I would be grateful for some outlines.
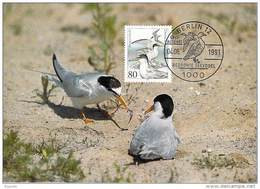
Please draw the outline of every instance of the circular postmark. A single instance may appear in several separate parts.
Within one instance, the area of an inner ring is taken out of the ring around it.
[[[224,48],[223,43],[221,38],[214,28],[202,22],[196,21],[189,21],[191,22],[186,22],[179,25],[172,30],[167,37],[165,41],[164,48],[164,58],[168,67],[174,75],[185,81],[196,82],[205,80],[209,78],[217,72],[221,65],[224,55]]]

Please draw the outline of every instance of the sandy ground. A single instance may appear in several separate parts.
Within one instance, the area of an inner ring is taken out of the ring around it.
[[[87,12],[81,12],[82,5],[46,4],[22,4],[14,6],[11,12],[4,19],[4,60],[3,64],[4,84],[3,92],[4,104],[4,131],[12,129],[19,131],[19,135],[25,140],[36,144],[45,139],[55,135],[61,144],[65,144],[64,153],[72,149],[79,160],[86,176],[83,182],[94,183],[103,181],[106,174],[115,175],[115,164],[128,168],[125,173],[126,177],[130,172],[131,182],[144,183],[163,183],[167,182],[182,183],[223,183],[256,182],[256,83],[256,6],[251,4],[148,4],[134,4],[130,5],[114,4],[113,8],[114,13],[118,15],[118,37],[116,45],[117,65],[111,72],[123,81],[124,65],[123,24],[150,24],[154,25],[165,24],[177,25],[190,20],[198,20],[207,23],[217,30],[222,38],[225,48],[225,56],[221,67],[215,75],[201,84],[182,81],[174,76],[170,84],[147,84],[142,86],[133,102],[129,106],[134,112],[134,116],[130,124],[126,124],[128,120],[128,114],[123,110],[118,111],[113,118],[121,127],[129,129],[123,132],[111,121],[106,119],[97,109],[95,105],[86,107],[86,114],[97,121],[90,127],[97,131],[85,127],[76,110],[72,108],[70,100],[66,96],[62,105],[58,105],[65,94],[61,89],[54,90],[54,96],[50,98],[52,105],[40,105],[29,101],[35,101],[33,90],[42,88],[41,83],[41,74],[29,71],[30,69],[54,73],[51,60],[54,51],[66,67],[76,72],[86,72],[94,70],[86,61],[90,54],[88,49],[93,37],[87,33],[83,34],[75,32],[65,32],[60,29],[67,26],[77,26],[88,29],[91,22],[91,14]],[[133,164],[133,158],[127,154],[130,141],[135,129],[140,123],[139,117],[152,99],[161,92],[170,94],[174,98],[175,106],[173,122],[183,142],[179,145],[175,160],[149,162],[138,166]],[[210,149],[215,154],[235,154],[238,158],[250,162],[245,166],[203,169],[193,164],[194,159],[202,157],[202,151]],[[231,31],[225,24],[207,15],[209,13],[216,15],[225,15],[229,19],[236,21],[235,30]],[[131,84],[129,93],[133,93],[140,84]],[[22,25],[20,34],[15,34],[15,25]],[[127,84],[123,83],[125,89]]]

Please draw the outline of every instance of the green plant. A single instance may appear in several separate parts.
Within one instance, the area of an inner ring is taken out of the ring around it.
[[[51,95],[52,91],[56,88],[57,88],[57,86],[52,84],[49,90],[48,88],[49,82],[48,77],[47,75],[43,75],[42,77],[41,75],[41,80],[43,91],[41,91],[38,89],[33,90],[36,94],[37,95],[33,97],[36,97],[37,96],[41,98],[42,102],[38,102],[41,104],[45,104],[49,102],[49,98]]]
[[[230,33],[233,34],[238,23],[237,21],[237,17],[231,17],[222,13],[216,14],[214,14],[210,12],[202,11],[202,15],[204,15],[209,18],[211,19],[215,19],[217,21],[221,24],[225,26],[225,28],[227,28]]]
[[[79,27],[81,26],[75,25],[66,25],[68,26],[64,26],[59,30],[62,32],[71,32],[79,34],[86,34],[89,30],[89,29],[85,27],[83,28]]]
[[[114,44],[116,37],[117,32],[116,27],[116,16],[111,14],[112,10],[111,6],[110,6],[106,4],[98,4],[93,3],[89,4],[85,4],[82,10],[86,10],[91,12],[93,20],[91,26],[90,30],[93,31],[94,35],[92,36],[95,36],[97,40],[97,44],[92,44],[90,50],[91,55],[88,59],[89,64],[95,68],[95,70],[99,71],[103,71],[107,73],[109,73],[115,64],[113,48],[114,48]],[[103,66],[99,64],[103,61]]]
[[[241,158],[241,154],[240,156],[235,155],[237,154],[232,154],[232,153],[227,155],[225,154],[213,154],[210,152],[206,152],[204,153],[203,153],[202,157],[198,158],[199,157],[195,157],[192,163],[193,165],[197,165],[199,168],[203,168],[214,169],[215,167],[220,168],[225,167],[229,168],[238,167],[245,167],[249,165],[249,163],[247,159],[245,158]]]
[[[131,183],[132,181],[132,174],[130,172],[126,173],[126,172],[128,168],[128,166],[122,167],[116,163],[113,164],[115,165],[113,165],[115,169],[115,175],[113,176],[111,176],[111,174],[107,169],[102,176],[102,182],[107,183]]]
[[[52,139],[47,143],[43,141],[41,144],[34,146],[30,143],[25,143],[18,137],[18,133],[11,130],[9,133],[5,134],[4,139],[4,150],[3,163],[4,173],[9,181],[26,182],[25,181],[33,182],[46,181],[52,182],[51,181],[73,182],[81,180],[85,177],[83,172],[80,166],[80,161],[73,158],[73,152],[71,152],[67,155],[63,155],[61,152],[62,147],[58,143],[55,139]]]
[[[17,36],[21,34],[23,29],[22,26],[22,25],[21,21],[18,21],[16,22],[10,26],[13,31],[13,34]]]
[[[17,134],[17,132],[11,131],[9,133],[4,136],[4,140],[3,145],[4,145],[3,152],[3,166],[4,170],[7,174],[9,176],[13,178],[17,178],[20,177],[25,178],[26,176],[26,172],[30,172],[29,171],[28,165],[30,165],[32,161],[33,148],[31,144],[27,144],[22,142],[19,138]]]
[[[170,177],[168,181],[168,183],[176,183],[177,180],[179,176],[178,172],[176,167],[174,165],[174,167],[170,169]]]
[[[9,15],[10,15],[13,9],[13,4],[11,3],[3,3],[3,17],[5,21],[8,16]]]

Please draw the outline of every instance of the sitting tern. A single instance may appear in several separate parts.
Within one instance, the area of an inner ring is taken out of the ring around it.
[[[163,68],[158,68],[156,69],[152,67],[151,62],[147,56],[146,54],[142,54],[138,56],[138,61],[140,65],[139,70],[140,76],[144,79],[155,79],[162,78],[160,79],[166,78],[168,73],[167,72],[168,67],[165,72],[165,69]]]
[[[149,70],[150,64],[149,66],[150,62],[148,58],[145,54],[141,54],[138,58],[138,60],[140,64],[140,70],[139,68],[140,75],[142,78],[147,79],[149,78],[149,74],[148,74],[150,70],[150,68]]]
[[[173,125],[172,120],[172,114],[174,107],[173,100],[169,95],[165,94],[161,94],[154,98],[154,104],[144,112],[147,113],[153,110],[155,111],[145,120],[142,123],[137,129],[130,144],[130,148],[129,153],[134,156],[144,160],[165,159],[171,159],[175,156],[177,146],[180,142],[179,137]]]
[[[61,65],[57,59],[55,54],[53,54],[53,66],[56,74],[59,79],[58,84],[60,86],[64,89],[65,92],[70,98],[74,107],[81,110],[81,114],[85,123],[87,124],[93,122],[93,120],[86,117],[82,110],[85,105],[92,104],[97,104],[101,102],[109,99],[115,96],[121,104],[127,109],[127,105],[121,94],[121,84],[119,80],[112,76],[100,73],[91,73],[77,74],[66,69]]]

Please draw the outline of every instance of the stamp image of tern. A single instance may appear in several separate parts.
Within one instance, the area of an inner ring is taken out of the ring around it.
[[[172,26],[143,26],[133,25],[131,26],[125,26],[125,82],[171,82],[171,71],[168,67],[165,61],[164,56],[164,43],[167,37],[172,30]]]
[[[224,48],[222,40],[216,30],[207,24],[201,22],[195,21],[189,21],[191,22],[186,22],[174,28],[165,41],[164,50],[164,57],[167,65],[174,75],[181,79],[186,81],[195,82],[202,81],[209,78],[217,72],[221,65],[224,55]]]

